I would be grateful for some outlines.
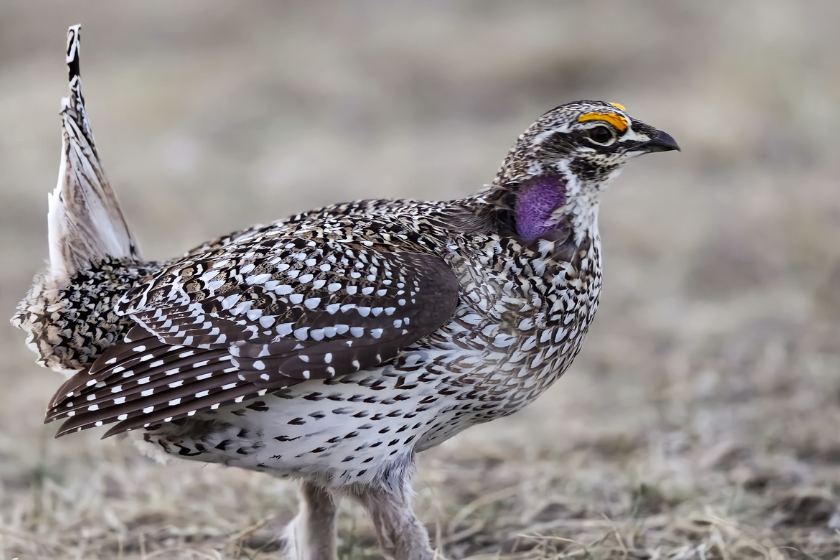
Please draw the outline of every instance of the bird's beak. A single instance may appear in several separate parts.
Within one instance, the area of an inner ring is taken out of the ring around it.
[[[647,153],[669,151],[675,150],[680,151],[680,148],[675,139],[670,135],[662,130],[658,130],[656,136],[649,141],[639,146],[640,149]]]

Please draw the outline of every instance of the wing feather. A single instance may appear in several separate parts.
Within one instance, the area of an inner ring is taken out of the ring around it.
[[[125,341],[106,350],[88,371],[80,372],[65,384],[54,398],[46,420],[68,418],[57,435],[119,421],[106,435],[242,401],[310,379],[324,379],[378,366],[398,356],[402,349],[433,332],[447,322],[458,303],[459,281],[449,266],[439,255],[418,251],[418,235],[397,242],[391,235],[373,235],[370,222],[361,233],[358,219],[324,216],[315,236],[300,223],[292,233],[288,224],[264,228],[208,252],[192,254],[172,263],[124,295],[117,305],[117,313],[130,315],[137,323]]]

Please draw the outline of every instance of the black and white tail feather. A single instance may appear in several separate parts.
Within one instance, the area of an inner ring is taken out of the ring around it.
[[[48,222],[49,266],[35,277],[33,285],[10,322],[28,333],[27,343],[39,356],[38,363],[68,375],[80,371],[107,347],[114,343],[130,325],[129,320],[113,313],[113,303],[139,278],[146,277],[156,266],[143,264],[114,193],[102,169],[84,103],[79,68],[79,24],[68,30],[66,58],[69,71],[70,96],[62,99],[62,149],[57,187],[49,196]]]
[[[162,264],[142,261],[116,198],[102,169],[81,90],[79,66],[79,25],[69,27],[66,59],[69,70],[70,96],[62,99],[63,139],[58,184],[49,197],[48,223],[49,267],[34,277],[33,285],[10,322],[28,333],[27,344],[38,356],[37,363],[65,374],[68,378],[49,405],[46,421],[69,418],[57,435],[120,421],[106,436],[158,421],[183,417],[265,394],[266,390],[249,385],[242,386],[227,351],[199,352],[165,344],[137,323],[137,319],[116,310],[121,297],[160,270]],[[227,244],[249,230],[225,236],[187,253],[195,254]],[[163,402],[169,406],[164,413],[150,413]],[[147,363],[150,352],[162,359]],[[175,410],[182,398],[190,403]],[[103,398],[95,392],[107,385]],[[118,363],[111,356],[121,356]],[[144,367],[150,371],[143,378]]]
[[[137,249],[115,196],[102,169],[82,96],[79,68],[79,37],[80,25],[69,28],[66,59],[69,71],[70,96],[62,99],[61,115],[63,127],[61,160],[57,187],[49,197],[48,223],[49,227],[50,272],[54,280],[60,284],[66,284],[75,274],[88,268],[90,263],[105,257],[141,260]]]

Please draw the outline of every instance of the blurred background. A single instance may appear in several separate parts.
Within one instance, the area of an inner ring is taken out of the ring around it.
[[[0,18],[0,317],[9,317],[47,255],[46,195],[55,185],[60,152],[59,99],[66,94],[65,35],[68,25],[82,23],[82,74],[88,109],[105,168],[146,258],[164,260],[228,231],[333,202],[372,197],[456,198],[490,183],[510,144],[537,116],[559,104],[581,98],[622,102],[632,115],[673,134],[684,151],[633,160],[605,198],[600,213],[606,272],[601,307],[578,361],[552,389],[522,413],[466,432],[420,457],[418,511],[445,557],[542,558],[836,558],[840,551],[840,438],[840,71],[840,4],[831,0],[572,2],[549,1],[303,2],[39,2],[2,0]],[[158,465],[125,440],[100,441],[94,431],[53,441],[56,424],[42,426],[43,411],[61,377],[36,366],[20,332],[0,320],[0,558],[276,558],[280,526],[294,514],[295,487],[263,475],[185,462]],[[348,505],[340,525],[341,558],[378,557],[369,522]]]

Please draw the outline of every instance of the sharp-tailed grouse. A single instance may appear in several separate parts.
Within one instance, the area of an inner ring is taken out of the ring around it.
[[[226,464],[302,480],[302,510],[286,535],[294,556],[321,560],[335,557],[334,514],[339,495],[358,499],[371,514],[385,553],[397,559],[432,559],[427,533],[411,511],[409,483],[416,455],[469,427],[514,413],[533,400],[562,375],[577,354],[597,307],[602,278],[597,215],[602,191],[630,157],[679,148],[669,135],[630,117],[621,105],[596,101],[569,102],[544,114],[518,138],[492,184],[474,196],[451,201],[369,200],[333,205],[227,235],[164,263],[143,261],[101,167],[80,92],[78,25],[69,31],[70,97],[63,101],[63,147],[58,185],[49,200],[49,268],[37,277],[12,322],[26,331],[40,362],[69,376],[49,405],[46,421],[64,420],[58,435],[111,424],[106,436],[132,430],[166,453],[193,460]]]

